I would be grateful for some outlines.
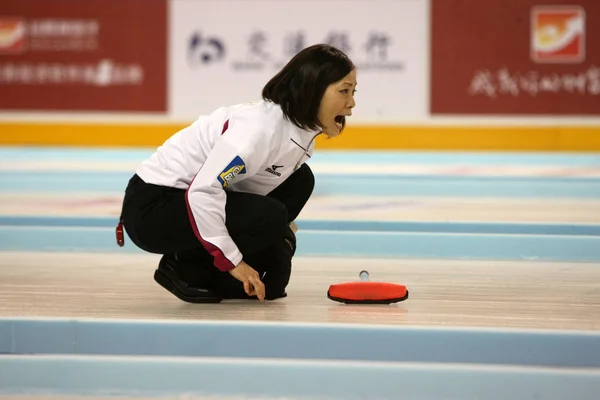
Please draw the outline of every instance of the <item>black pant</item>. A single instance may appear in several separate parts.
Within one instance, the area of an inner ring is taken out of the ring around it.
[[[228,273],[219,271],[214,265],[214,258],[199,242],[192,228],[187,209],[184,190],[145,183],[135,174],[130,180],[125,193],[122,214],[123,225],[130,239],[142,250],[177,258],[180,276],[189,283],[211,288],[226,297],[243,295],[243,285]],[[295,251],[295,237],[288,226],[290,222],[296,219],[314,190],[314,177],[308,165],[304,164],[267,196],[238,192],[226,192],[226,226],[232,239],[242,253],[244,260],[262,276],[266,273],[264,281],[267,294],[283,291],[288,284],[291,271],[291,258]]]

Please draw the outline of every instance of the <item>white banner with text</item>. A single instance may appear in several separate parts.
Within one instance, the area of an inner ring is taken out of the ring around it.
[[[420,0],[356,0],[349,2],[334,0],[313,1],[307,0],[266,1],[210,0],[172,0],[170,13],[169,100],[171,117],[188,119],[209,113],[219,107],[259,99],[264,85],[299,50],[316,43],[328,43],[346,52],[356,65],[358,84],[353,122],[380,123],[399,123],[425,118],[428,111],[428,13],[427,2]]]

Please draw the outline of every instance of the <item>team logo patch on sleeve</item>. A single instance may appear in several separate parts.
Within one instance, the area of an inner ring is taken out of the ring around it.
[[[218,179],[224,189],[231,184],[237,175],[244,174],[246,173],[245,162],[237,155],[225,168],[219,175]]]

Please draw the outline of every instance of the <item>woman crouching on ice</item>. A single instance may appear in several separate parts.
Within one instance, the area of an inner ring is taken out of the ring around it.
[[[306,161],[312,155],[315,139],[320,133],[332,138],[340,134],[355,104],[356,73],[354,65],[342,51],[327,45],[314,45],[299,52],[263,88],[261,101],[220,108],[207,116],[203,116],[171,137],[146,160],[141,163],[126,188],[120,222],[133,242],[144,251],[163,255],[154,276],[155,281],[183,301],[197,303],[245,298],[274,299],[285,296],[291,272],[292,258],[296,250],[294,222],[311,195],[314,187],[314,177]]]

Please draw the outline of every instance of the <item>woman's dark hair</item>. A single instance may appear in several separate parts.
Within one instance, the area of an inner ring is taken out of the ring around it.
[[[346,54],[334,47],[324,44],[317,44],[306,48],[297,53],[263,88],[262,95],[263,99],[280,105],[286,118],[300,128],[314,130],[319,129],[318,112],[321,98],[329,85],[340,80],[352,71],[355,67]]]

